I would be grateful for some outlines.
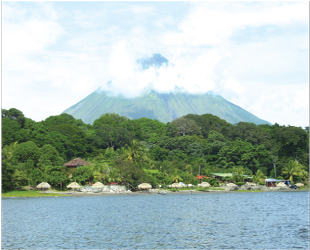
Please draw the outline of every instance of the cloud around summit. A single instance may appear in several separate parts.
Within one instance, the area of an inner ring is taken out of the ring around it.
[[[109,82],[103,84],[100,88],[114,94],[120,94],[129,98],[139,96],[144,92],[151,89],[161,93],[166,93],[174,91],[177,89],[181,91],[186,91],[190,93],[205,93],[215,88],[213,69],[219,58],[214,51],[207,54],[200,55],[191,62],[173,61],[169,61],[168,65],[165,65],[161,67],[152,67],[142,70],[134,56],[129,54],[127,51],[125,42],[119,42],[113,49],[110,60],[108,64]],[[152,55],[147,55],[147,57],[152,57]]]
[[[51,115],[57,115],[99,88],[130,97],[136,96],[148,89],[153,89],[159,92],[169,92],[177,88],[190,93],[202,93],[211,91],[238,105],[264,120],[285,125],[308,126],[308,111],[309,99],[308,94],[308,45],[309,25],[308,3],[304,2],[115,2],[4,2],[2,11],[3,59],[2,96],[3,108],[17,108],[23,111],[26,116],[35,120],[42,120]],[[153,54],[159,53],[169,60],[168,67],[152,68],[142,71],[137,68],[136,61],[140,56]]]

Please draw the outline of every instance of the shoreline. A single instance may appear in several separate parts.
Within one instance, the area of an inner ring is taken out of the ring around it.
[[[66,191],[62,192],[52,191],[45,191],[39,192],[43,195],[42,196],[19,196],[1,197],[2,199],[11,198],[34,198],[39,197],[37,198],[45,197],[52,197],[56,198],[61,197],[76,197],[99,196],[125,196],[148,195],[171,195],[190,194],[188,195],[195,194],[203,194],[226,193],[260,193],[265,192],[263,193],[270,192],[309,192],[309,189],[282,189],[276,190],[268,189],[266,190],[245,190],[247,191],[239,190],[232,190],[234,191],[226,190],[215,190],[197,191],[193,190],[191,194],[189,190],[180,190],[176,192],[168,191],[167,192],[169,193],[164,194],[160,194],[156,191],[157,192],[142,192],[140,191],[128,193],[112,193],[104,192],[100,193],[82,192]],[[46,196],[43,194],[50,194]]]

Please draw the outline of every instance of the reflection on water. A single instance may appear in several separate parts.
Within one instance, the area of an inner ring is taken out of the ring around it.
[[[2,199],[2,248],[9,249],[23,248],[28,249],[129,249],[136,248],[151,249],[190,249],[194,248],[205,249],[303,249],[309,249],[309,192],[271,192],[269,193],[239,193],[156,195],[76,197],[54,197]]]

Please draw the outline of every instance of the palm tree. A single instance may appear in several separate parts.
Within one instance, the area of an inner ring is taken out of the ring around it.
[[[175,169],[172,180],[173,180],[173,183],[179,183],[177,182],[184,180],[179,176],[178,171],[178,170],[176,167]]]
[[[102,181],[104,178],[104,174],[100,172],[95,170],[94,173],[94,180],[97,181],[102,182]]]
[[[289,160],[282,169],[282,174],[289,176],[289,179],[292,183],[294,176],[299,176],[304,179],[306,179],[309,175],[310,174],[306,171],[304,166],[303,165],[298,163],[298,161],[294,160]]]
[[[147,149],[140,143],[136,140],[132,140],[132,141],[129,146],[127,144],[126,146],[126,150],[125,155],[126,153],[127,157],[128,160],[133,162],[146,161],[148,160],[147,153]]]
[[[192,171],[193,173],[192,168],[193,168],[191,164],[187,164],[185,167],[185,169],[188,171],[186,172],[192,175]]]
[[[117,170],[117,169],[114,168],[110,170],[105,177],[107,178],[105,179],[109,182],[117,182],[117,183],[122,181],[122,177],[121,179],[120,174]]]
[[[252,176],[253,178],[253,182],[255,183],[264,182],[266,178],[266,177],[263,172],[259,169],[260,170],[257,170],[256,174]]]
[[[233,170],[233,174],[231,178],[232,178],[233,182],[243,182],[245,178],[244,175],[244,171],[243,167],[234,167]]]
[[[300,168],[299,172],[299,176],[304,180],[307,180],[309,177],[309,173],[306,169],[306,167],[300,164],[299,163],[299,168]]]

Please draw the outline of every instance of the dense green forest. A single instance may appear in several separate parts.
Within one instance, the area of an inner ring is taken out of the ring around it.
[[[21,111],[13,108],[8,110],[2,109],[2,191],[11,190],[15,188],[30,185],[34,186],[43,181],[47,182],[56,188],[64,187],[74,180],[82,184],[98,181],[106,183],[124,183],[133,189],[140,183],[147,182],[154,186],[158,184],[167,185],[177,181],[194,184],[198,183],[196,177],[200,174],[211,177],[213,173],[232,173],[253,176],[255,180],[262,176],[282,178],[307,183],[309,174],[309,127],[303,128],[291,126],[271,125],[259,125],[243,122],[233,125],[211,114],[197,115],[189,114],[166,124],[155,120],[144,118],[132,120],[116,114],[104,114],[91,125],[86,123],[67,114],[49,117],[43,121],[37,122],[25,117]],[[89,166],[82,166],[71,172],[62,164],[79,157],[93,164]]]

